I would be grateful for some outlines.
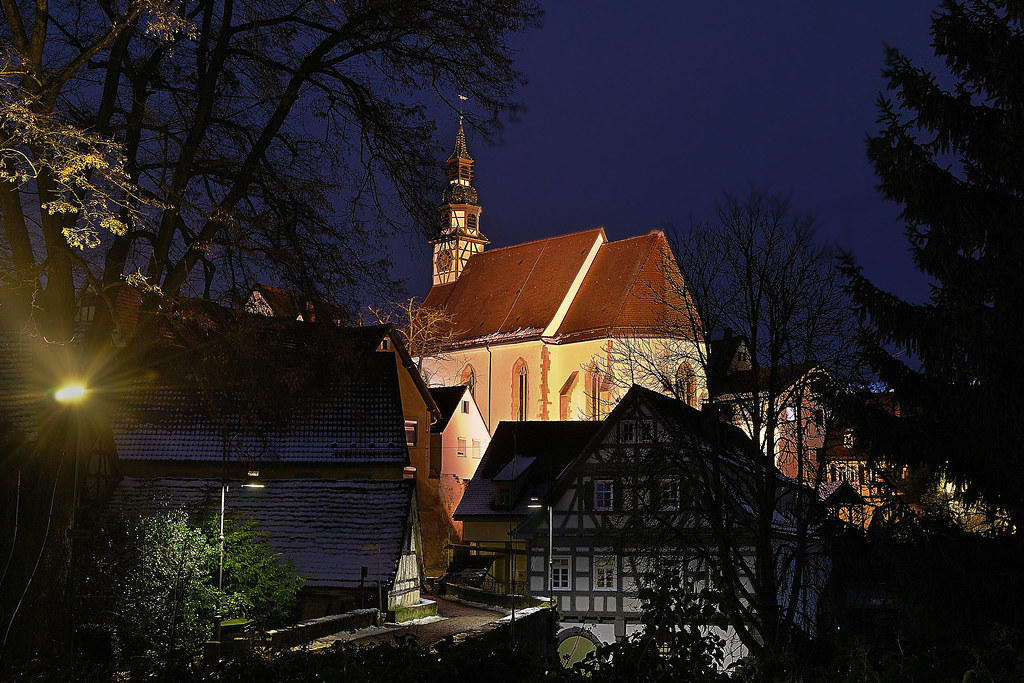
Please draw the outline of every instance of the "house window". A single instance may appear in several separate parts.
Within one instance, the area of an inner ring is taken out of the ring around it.
[[[614,497],[614,488],[612,480],[598,480],[594,482],[594,509],[600,511],[609,511],[613,509]]]
[[[466,439],[462,438],[457,438],[457,457],[466,457]]]
[[[460,379],[460,383],[468,387],[471,395],[475,397],[476,381],[476,376],[475,371],[472,365],[467,364],[462,371]]]
[[[614,556],[596,556],[594,559],[594,590],[614,590],[616,587],[616,562]]]
[[[519,421],[524,421],[528,419],[528,369],[524,359],[519,358],[513,367],[512,375],[513,383],[513,406],[515,419]]]
[[[661,510],[671,511],[678,510],[680,502],[679,483],[675,477],[664,477],[659,482],[659,502]]]
[[[796,413],[795,408],[791,406],[787,406],[785,409],[785,420],[790,422],[795,421],[796,417]]]
[[[843,438],[843,443],[844,447],[849,448],[854,448],[854,435],[852,429],[848,429],[844,431]]]
[[[418,443],[418,421],[414,420],[405,420],[405,427],[407,447],[415,447]]]
[[[385,351],[390,350],[390,339],[386,337],[380,342],[380,350]]]
[[[506,509],[511,507],[511,487],[508,485],[499,485],[497,488],[495,502],[497,507]]]
[[[466,414],[470,413],[469,412],[469,401],[464,399],[461,403],[461,413]]]
[[[570,587],[569,576],[570,558],[565,556],[553,556],[551,563],[551,588],[554,590],[568,590]]]
[[[471,457],[479,459],[481,455],[480,448],[481,444],[479,440],[472,440],[471,445]]]
[[[642,444],[651,442],[652,429],[651,425],[639,420],[623,420],[620,424],[620,442],[627,444]]]

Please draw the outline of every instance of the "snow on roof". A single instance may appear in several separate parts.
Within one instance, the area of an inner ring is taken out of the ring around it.
[[[346,481],[303,479],[272,479],[261,489],[250,489],[231,484],[226,499],[226,513],[250,518],[266,533],[270,548],[295,563],[297,573],[305,579],[308,587],[356,588],[360,586],[361,568],[367,567],[366,586],[376,584],[379,545],[380,571],[385,585],[392,584],[407,532],[411,534],[411,519],[415,482],[411,480]],[[115,490],[106,508],[108,515],[120,511],[130,515],[148,515],[196,504],[219,505],[219,481],[212,479],[126,477]]]
[[[285,424],[266,423],[247,429],[240,415],[228,414],[217,421],[198,388],[180,383],[137,383],[126,392],[114,410],[113,431],[119,457],[123,460],[188,461],[220,461],[226,446],[232,459],[246,458],[260,462],[326,462],[337,463],[408,464],[404,419],[396,365],[392,354],[369,353],[360,373],[343,386],[298,401]]]

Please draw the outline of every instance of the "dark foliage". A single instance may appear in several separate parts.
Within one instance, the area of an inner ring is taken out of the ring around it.
[[[1024,474],[1024,424],[1019,420],[1024,403],[1020,389],[1024,360],[1014,349],[1024,333],[1024,273],[1019,266],[1024,255],[1024,124],[1024,85],[1019,66],[1024,43],[1024,3],[976,0],[964,4],[946,0],[932,21],[933,52],[945,62],[946,73],[930,73],[893,48],[888,49],[884,74],[890,92],[878,101],[880,132],[868,138],[868,153],[880,178],[880,189],[887,198],[902,205],[907,237],[915,263],[934,283],[928,303],[908,303],[871,285],[848,256],[845,269],[851,290],[867,328],[864,340],[870,362],[904,408],[901,420],[881,415],[866,417],[864,435],[878,455],[912,464],[928,463],[964,488],[968,500],[982,499],[1006,510],[1017,520],[1024,512],[1024,489],[1019,484]]]

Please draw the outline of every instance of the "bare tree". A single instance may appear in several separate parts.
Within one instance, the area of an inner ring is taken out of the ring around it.
[[[816,593],[822,587],[823,563],[819,534],[821,518],[817,489],[826,470],[820,451],[836,418],[836,405],[850,386],[862,382],[854,353],[855,323],[829,250],[815,243],[812,217],[796,215],[786,197],[754,189],[744,196],[726,195],[717,208],[716,220],[672,235],[682,280],[675,279],[679,289],[665,296],[665,334],[704,341],[675,347],[680,355],[649,353],[650,347],[632,338],[619,343],[618,365],[660,381],[662,390],[692,404],[705,377],[709,396],[703,406],[704,419],[730,423],[749,437],[754,447],[745,449],[719,428],[671,430],[654,451],[650,462],[630,471],[635,489],[655,491],[662,476],[679,477],[682,506],[668,515],[641,500],[631,513],[626,535],[639,555],[667,556],[702,567],[721,595],[722,608],[741,640],[760,663],[771,667],[804,633],[813,630]]]
[[[416,362],[417,370],[426,382],[430,379],[423,371],[423,358],[428,357],[445,360],[454,337],[454,322],[451,316],[445,309],[421,306],[421,300],[416,297],[412,297],[407,300],[392,303],[385,307],[368,306],[367,310],[376,322],[382,324],[391,323],[395,325],[410,355]]]
[[[63,376],[88,372],[91,385],[134,372],[142,355],[131,351],[154,340],[175,297],[201,297],[238,305],[247,298],[256,279],[276,281],[310,300],[328,299],[354,312],[361,288],[387,287],[385,241],[388,234],[434,230],[440,181],[432,115],[463,94],[473,104],[465,119],[488,136],[497,134],[502,116],[515,109],[514,94],[523,77],[514,70],[509,35],[538,24],[539,13],[530,0],[477,3],[460,0],[322,0],[270,3],[254,0],[27,1],[3,0],[4,22],[0,29],[0,213],[0,319],[48,342],[53,357],[68,355],[67,363],[39,361],[48,371],[34,388],[41,395]],[[41,547],[15,546],[0,592],[0,619],[9,629],[16,606],[24,597],[39,613],[60,614],[72,485],[63,444],[39,444],[31,468],[0,468],[4,514],[37,524],[17,538],[55,538]],[[124,327],[114,309],[129,286],[138,290],[140,314]],[[75,324],[80,305],[95,297],[95,317],[83,334]],[[15,625],[10,633],[40,640],[53,633]],[[8,645],[6,651],[32,652],[38,643]],[[11,529],[0,530],[3,551],[12,547]],[[82,408],[103,423],[95,402]],[[88,349],[84,360],[67,350]],[[87,344],[68,345],[79,333]],[[115,335],[126,351],[111,348]]]

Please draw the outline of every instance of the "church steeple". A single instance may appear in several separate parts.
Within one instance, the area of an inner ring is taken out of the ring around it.
[[[468,151],[461,116],[453,152],[447,160],[447,172],[448,184],[444,189],[440,208],[440,225],[437,237],[431,241],[433,245],[433,285],[454,282],[465,268],[466,263],[472,255],[483,251],[484,245],[489,242],[480,230],[479,220],[482,209],[479,204],[476,189],[471,185],[473,160]]]

